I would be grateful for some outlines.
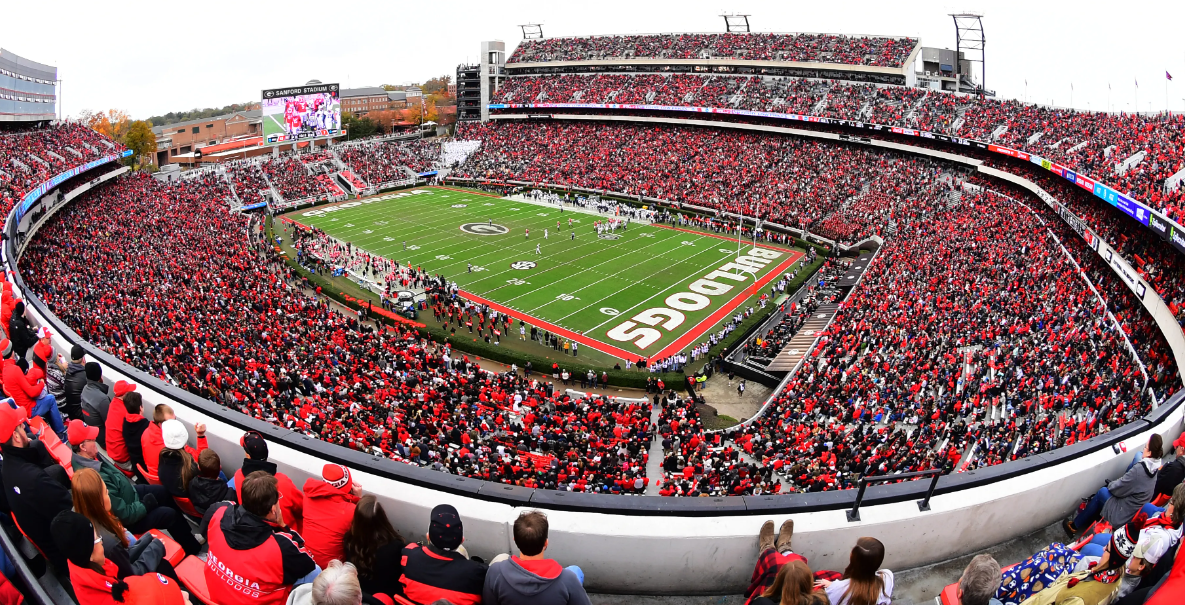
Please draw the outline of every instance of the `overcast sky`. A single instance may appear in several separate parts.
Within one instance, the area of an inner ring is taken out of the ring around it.
[[[723,31],[722,11],[750,13],[753,31],[904,35],[920,36],[925,46],[955,48],[955,34],[949,12],[982,11],[987,42],[987,86],[1005,98],[1025,98],[1039,102],[1065,106],[1072,106],[1100,110],[1110,105],[1115,110],[1131,110],[1138,95],[1140,110],[1166,108],[1166,70],[1177,79],[1168,83],[1167,105],[1176,112],[1185,109],[1185,1],[1070,2],[1066,1],[873,2],[695,1],[498,2],[458,0],[425,3],[287,0],[283,2],[91,2],[7,2],[0,45],[16,54],[59,67],[64,113],[75,116],[82,109],[122,108],[138,118],[174,111],[259,99],[260,89],[296,85],[313,78],[350,87],[418,81],[455,70],[457,63],[477,60],[480,40],[504,39],[510,51],[521,37],[517,24],[539,22],[547,36],[626,33]]]

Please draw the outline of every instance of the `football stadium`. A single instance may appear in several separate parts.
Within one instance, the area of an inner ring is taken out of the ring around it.
[[[1089,110],[1029,101],[988,88],[983,14],[959,13],[954,48],[913,35],[854,34],[836,14],[832,33],[768,33],[752,15],[726,14],[719,32],[544,36],[545,24],[520,25],[521,40],[463,40],[476,55],[433,84],[353,88],[346,73],[284,86],[269,73],[252,104],[148,120],[64,110],[60,68],[0,49],[0,205],[4,222],[2,317],[0,603],[417,605],[640,603],[831,605],[1163,605],[1185,603],[1185,408],[1180,367],[1185,351],[1185,114],[1168,108],[1171,73],[1165,72],[1165,108]]]

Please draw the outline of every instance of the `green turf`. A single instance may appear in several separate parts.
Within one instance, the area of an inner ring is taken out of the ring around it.
[[[616,232],[618,239],[598,239],[592,223],[604,217],[449,189],[421,188],[413,195],[386,194],[387,199],[327,212],[324,207],[290,213],[287,218],[321,229],[368,252],[420,267],[458,282],[463,290],[512,309],[512,315],[534,317],[637,356],[652,357],[689,331],[699,332],[712,327],[703,321],[792,256],[784,252],[741,282],[717,277],[716,282],[735,286],[729,293],[710,297],[708,308],[685,312],[685,321],[671,329],[656,325],[661,337],[644,348],[612,338],[606,333],[646,309],[666,307],[665,298],[677,292],[688,292],[688,285],[735,259],[738,244],[706,235],[636,224]],[[509,229],[505,234],[482,236],[460,230],[461,224],[491,222]],[[518,261],[534,262],[534,268],[522,270],[511,267]]]

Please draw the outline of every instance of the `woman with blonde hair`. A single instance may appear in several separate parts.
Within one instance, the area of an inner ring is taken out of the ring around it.
[[[156,572],[175,578],[175,573],[170,563],[164,559],[165,545],[148,533],[138,539],[125,528],[118,518],[111,513],[110,506],[111,502],[107,488],[98,472],[89,468],[77,470],[72,479],[72,498],[74,511],[86,517],[92,524],[102,540],[105,557],[117,566],[119,578]]]
[[[750,601],[750,605],[828,605],[829,601],[826,593],[814,586],[813,573],[807,564],[801,560],[793,560],[783,565],[779,570],[772,585],[759,596]]]

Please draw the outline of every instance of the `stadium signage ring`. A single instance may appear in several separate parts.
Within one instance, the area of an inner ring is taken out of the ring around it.
[[[479,223],[466,223],[459,227],[462,231],[469,234],[485,236],[505,234],[509,232],[509,228],[499,224]]]

